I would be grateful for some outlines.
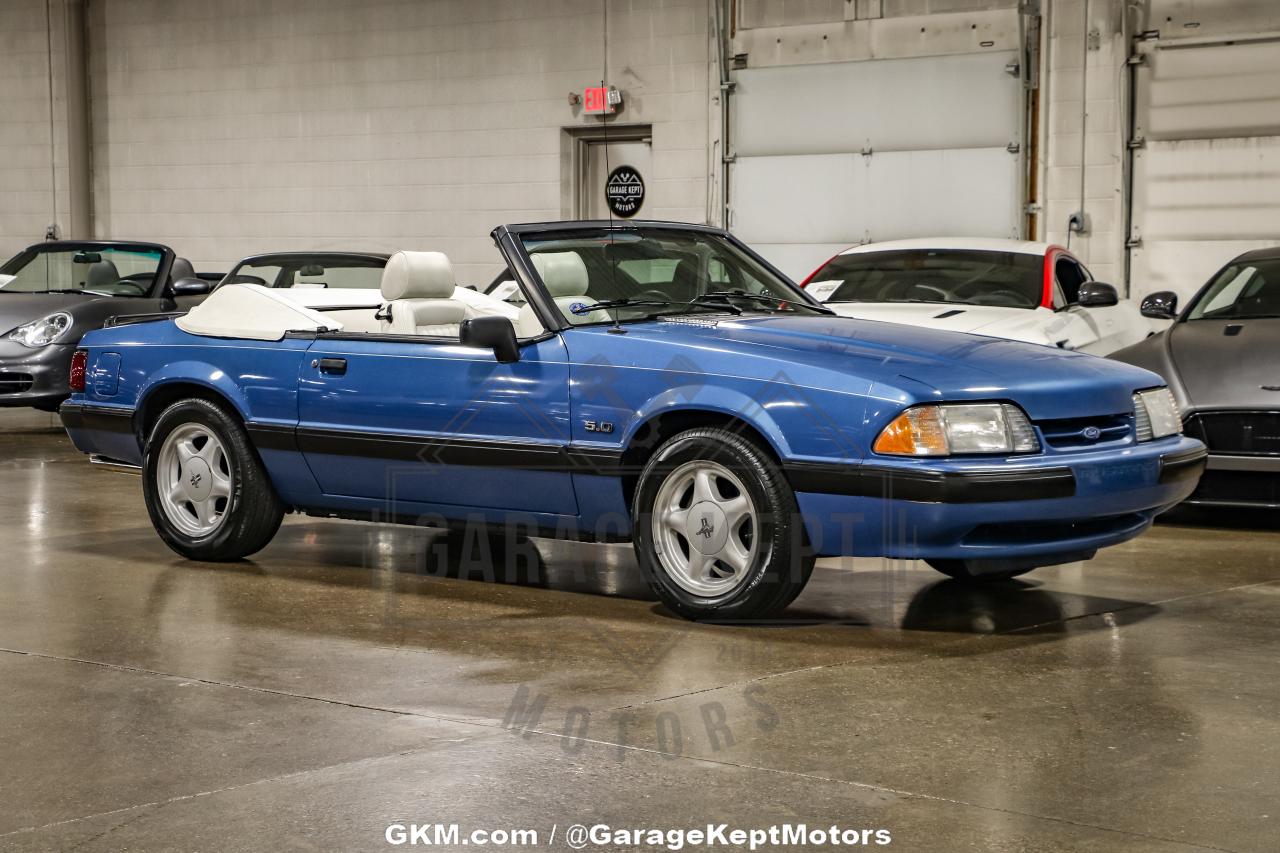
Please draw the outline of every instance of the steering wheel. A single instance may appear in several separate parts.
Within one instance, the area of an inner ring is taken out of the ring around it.
[[[138,295],[145,295],[149,292],[151,283],[154,279],[153,274],[137,274],[119,279],[115,284],[131,288],[137,291]],[[141,277],[147,279],[145,284],[134,279]]]
[[[655,289],[648,289],[630,298],[634,301],[664,301],[662,302],[672,301],[671,295],[661,290]]]
[[[936,286],[925,284],[914,284],[910,289],[909,294],[919,290],[929,292],[938,296],[942,302],[946,302],[951,301],[951,294],[948,292]]]

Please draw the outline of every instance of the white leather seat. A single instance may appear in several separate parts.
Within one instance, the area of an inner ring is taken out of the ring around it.
[[[571,310],[573,305],[595,301],[586,296],[590,282],[586,266],[579,253],[568,251],[531,254],[531,259],[541,279],[561,312],[571,324],[609,322],[610,316],[603,310],[592,311],[584,315],[576,314]],[[545,329],[530,305],[526,304],[521,309],[516,325],[518,337],[531,337],[542,333]]]
[[[515,322],[518,316],[518,308],[514,305],[488,295],[464,287],[460,287],[455,290],[452,298],[464,305],[466,319],[473,319],[478,317],[497,316],[505,317]]]
[[[381,281],[381,294],[387,305],[383,312],[390,317],[382,321],[382,332],[393,334],[457,337],[467,306],[453,298],[456,285],[451,263],[445,254],[438,252],[415,252],[401,251],[391,256],[384,269]]]

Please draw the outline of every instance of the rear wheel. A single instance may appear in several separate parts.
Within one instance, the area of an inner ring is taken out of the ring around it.
[[[784,609],[804,589],[815,561],[805,542],[794,495],[778,467],[766,452],[742,436],[723,429],[696,429],[679,434],[659,448],[642,473],[633,506],[634,543],[638,561],[652,589],[668,607],[685,618],[727,620],[768,618]]]
[[[990,583],[1006,581],[1034,570],[1034,568],[1026,568],[976,573],[972,571],[968,561],[960,559],[939,559],[924,561],[932,568],[952,578],[972,583]]]
[[[159,535],[172,550],[190,559],[217,561],[240,559],[260,550],[268,544],[280,526],[285,510],[239,422],[217,405],[201,398],[177,401],[162,412],[151,430],[144,457],[144,496],[150,517]]]

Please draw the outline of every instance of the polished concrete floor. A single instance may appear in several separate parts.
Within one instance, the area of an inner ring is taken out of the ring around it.
[[[1003,589],[970,590],[917,565],[825,561],[783,626],[698,626],[674,619],[647,596],[627,547],[538,543],[543,558],[533,577],[494,582],[438,559],[429,531],[290,518],[271,547],[251,561],[226,566],[185,562],[167,551],[150,529],[135,476],[91,470],[56,431],[10,422],[0,446],[0,850],[356,850],[384,848],[388,823],[455,823],[469,829],[532,828],[545,834],[576,824],[671,828],[725,822],[744,829],[786,823],[890,830],[894,849],[917,851],[1280,850],[1280,537],[1271,518],[1188,516],[1083,565],[1044,570]]]

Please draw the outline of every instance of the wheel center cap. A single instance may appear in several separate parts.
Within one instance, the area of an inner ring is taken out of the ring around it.
[[[183,488],[189,499],[195,502],[199,502],[207,499],[211,491],[213,478],[209,465],[203,460],[197,457],[189,460],[184,467],[182,474]]]
[[[694,505],[689,512],[686,527],[686,539],[703,555],[714,555],[720,553],[726,544],[729,532],[726,516],[719,506],[709,500]]]

